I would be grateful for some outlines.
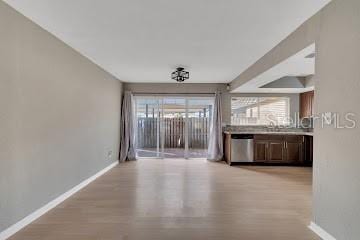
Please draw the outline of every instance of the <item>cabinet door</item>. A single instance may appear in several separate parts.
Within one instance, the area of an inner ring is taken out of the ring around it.
[[[305,93],[301,93],[300,96],[300,119],[305,118],[307,114],[307,106],[306,95]]]
[[[312,164],[313,160],[313,137],[311,136],[309,136],[308,139],[309,144],[308,153],[309,158],[308,158],[310,163]]]
[[[305,140],[303,146],[303,162],[307,165],[312,165],[313,159],[313,137],[311,136],[305,136],[304,139]]]
[[[313,116],[315,114],[314,107],[314,91],[310,91],[312,92],[309,92],[309,103],[310,107],[309,108],[309,112],[310,116]]]
[[[307,118],[313,115],[314,113],[314,91],[310,91],[312,92],[308,92],[302,93],[300,95],[300,118]]]
[[[298,164],[303,162],[303,146],[302,142],[285,142],[285,161],[288,163],[298,163]]]
[[[267,162],[272,163],[282,163],[284,160],[284,142],[282,141],[274,141],[274,140],[269,142],[269,152]]]
[[[266,141],[255,141],[254,144],[254,161],[257,162],[266,162],[268,153],[268,142]]]

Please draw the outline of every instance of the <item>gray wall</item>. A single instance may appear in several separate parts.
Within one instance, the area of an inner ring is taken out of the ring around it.
[[[359,124],[360,109],[359,104],[360,98],[360,0],[333,0],[331,3],[310,19],[231,83],[234,89],[306,47],[315,42],[316,46],[315,99],[315,112],[319,115],[326,112],[330,112],[342,114],[349,112],[355,113],[357,124]],[[315,223],[339,240],[360,240],[360,162],[359,158],[360,152],[359,144],[360,140],[360,132],[359,127],[352,129],[335,129],[329,126],[323,128],[319,123],[315,125],[314,141],[313,218]]]
[[[119,126],[121,93],[122,83],[48,33],[22,16],[0,1],[0,232],[100,170],[117,160],[119,143]],[[108,151],[113,151],[112,159],[108,159],[107,155]]]
[[[237,93],[233,94],[229,93],[226,89],[226,84],[207,84],[193,83],[189,84],[183,83],[178,84],[176,83],[171,83],[167,84],[163,83],[124,83],[124,90],[132,91],[136,93],[156,93],[179,94],[183,93],[190,94],[194,94],[195,97],[197,93],[213,93],[218,90],[222,92],[223,114],[223,118],[224,124],[231,124],[231,97],[252,96],[285,96],[290,97],[290,112],[291,116],[298,116],[299,108],[299,94],[243,94]]]
[[[315,159],[314,172],[314,206],[313,210],[315,222],[339,240],[360,240],[360,131],[359,127],[355,129],[335,129],[328,126],[322,129],[318,123],[315,129],[315,136],[314,155]],[[360,0],[335,0],[320,13],[322,17],[321,26],[317,43],[315,108],[318,113],[331,112],[337,112],[341,114],[352,112],[357,114],[356,119],[359,126],[360,106]]]

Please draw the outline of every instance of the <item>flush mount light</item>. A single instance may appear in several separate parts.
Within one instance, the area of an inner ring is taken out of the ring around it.
[[[188,79],[189,79],[189,72],[185,71],[183,67],[179,67],[175,70],[177,71],[172,72],[171,77],[173,79],[177,81],[178,82],[183,82]]]

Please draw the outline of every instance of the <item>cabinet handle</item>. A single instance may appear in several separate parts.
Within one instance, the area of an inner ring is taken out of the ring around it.
[[[268,152],[269,145],[267,144],[266,144],[265,153],[265,159],[267,162],[268,158],[268,154],[269,150]]]

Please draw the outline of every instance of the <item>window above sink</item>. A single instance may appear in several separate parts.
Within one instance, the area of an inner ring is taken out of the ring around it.
[[[290,118],[290,97],[233,97],[231,100],[231,125],[252,126],[270,126],[268,125],[278,126],[289,125],[291,121]]]

